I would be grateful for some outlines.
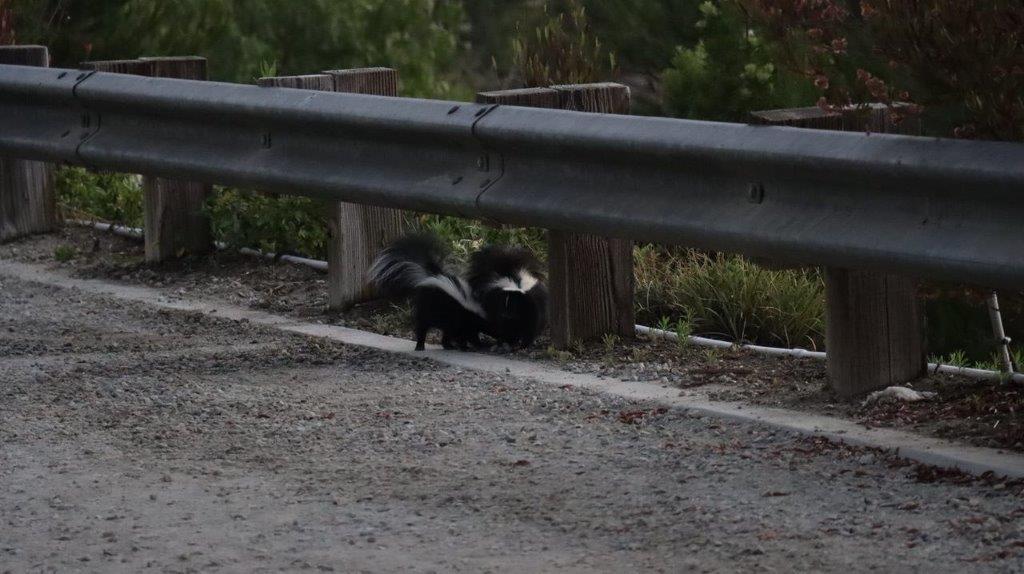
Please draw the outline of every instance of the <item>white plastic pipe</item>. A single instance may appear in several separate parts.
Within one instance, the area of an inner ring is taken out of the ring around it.
[[[144,239],[143,229],[135,228],[101,222],[78,220],[71,220],[68,222],[81,226],[90,227],[102,231],[109,231],[114,234],[134,239]]]
[[[1007,374],[988,370],[929,363],[928,368],[929,372],[959,375],[978,380],[1005,380],[1024,383],[1024,373]],[[738,347],[762,354],[774,356],[788,356],[826,360],[826,353],[798,348],[790,349],[744,344]],[[73,223],[105,231],[110,230],[116,234],[138,239],[143,237],[141,229],[96,222],[72,220]],[[689,343],[699,346],[718,348],[734,348],[736,344],[725,341],[690,335],[687,339]],[[280,259],[289,262],[307,266],[323,271],[327,271],[327,262],[294,256],[284,255]],[[677,334],[672,332],[640,325],[635,325],[636,332],[660,338],[677,339]],[[244,254],[272,259],[277,256],[273,253],[265,253],[259,250],[248,248],[238,250]],[[217,249],[227,249],[223,243],[218,242]]]
[[[694,336],[689,336],[688,341],[694,345],[721,348],[737,347],[760,353],[777,356],[789,356],[811,358],[819,360],[825,360],[827,356],[825,352],[819,352],[796,348],[795,349],[777,348],[746,344],[738,345],[723,341]],[[928,363],[928,371],[932,373],[942,373],[959,375],[973,379],[1024,382],[1024,374],[1020,373],[1011,374],[988,370],[933,363]],[[677,340],[679,335],[672,332],[640,325],[635,325],[638,333],[650,335],[656,337]]]
[[[102,231],[109,231],[114,234],[134,239],[144,239],[144,233],[143,229],[105,223],[81,220],[70,220],[71,223],[82,226],[89,227]],[[304,265],[322,271],[327,271],[327,262],[313,259],[290,255],[281,255],[279,259],[290,263]],[[270,259],[278,259],[277,253],[265,252],[261,250],[246,247],[238,250],[242,254]],[[224,242],[216,242],[215,247],[220,250],[225,250],[229,247]]]
[[[826,353],[797,348],[791,349],[744,344],[738,345],[725,341],[690,335],[687,339],[689,343],[701,346],[720,348],[729,348],[738,347],[773,356],[790,356],[825,360]],[[636,324],[635,328],[637,333],[650,335],[658,338],[678,339],[678,335],[672,332]]]
[[[270,252],[264,252],[260,250],[251,248],[242,248],[237,251],[243,254],[270,259],[277,259],[295,264],[307,266],[320,271],[327,272],[327,261],[317,260],[291,255],[282,255],[278,258],[277,254]],[[216,243],[217,248],[222,250],[227,249],[227,246],[220,242]]]

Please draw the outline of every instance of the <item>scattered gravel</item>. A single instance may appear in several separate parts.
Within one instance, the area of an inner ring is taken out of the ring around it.
[[[1024,485],[906,465],[884,452],[838,446],[752,425],[729,423],[655,405],[472,371],[195,314],[172,312],[0,276],[0,517],[0,571],[386,571],[869,571],[1000,572],[1024,570]]]

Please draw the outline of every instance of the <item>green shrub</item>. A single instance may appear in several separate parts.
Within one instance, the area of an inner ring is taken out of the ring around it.
[[[56,2],[49,0],[22,0],[14,3],[14,22],[21,43],[38,43],[50,46],[55,66],[74,67],[79,61],[157,56],[199,55],[209,58],[211,80],[248,82],[259,73],[262,63],[274,61],[280,74],[308,74],[330,69],[370,66],[392,66],[400,71],[403,94],[420,97],[453,95],[452,80],[462,74],[459,57],[464,48],[459,39],[466,21],[461,2],[442,0],[337,0],[295,3],[276,0],[95,0],[87,2]]]
[[[72,218],[97,219],[134,227],[141,227],[143,223],[141,180],[136,176],[114,173],[99,173],[76,167],[64,167],[57,170],[56,177],[56,185],[59,200],[66,214]]]
[[[297,253],[311,258],[326,259],[327,230],[324,203],[299,196],[273,196],[227,188],[218,189],[207,202],[206,212],[210,218],[214,239],[235,248],[252,247],[279,253]]]
[[[699,39],[694,46],[678,46],[670,67],[663,72],[664,106],[667,113],[680,117],[715,120],[746,121],[749,112],[761,109],[807,105],[814,101],[813,86],[807,81],[777,67],[763,41],[748,25],[744,15],[733,2],[707,0],[699,5],[700,18],[695,25]]]

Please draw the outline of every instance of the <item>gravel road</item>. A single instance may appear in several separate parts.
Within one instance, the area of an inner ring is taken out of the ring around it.
[[[681,411],[503,376],[484,374],[199,315],[165,311],[0,276],[0,572],[221,572],[308,571],[367,572],[694,571],[992,572],[1024,571],[1024,502],[1019,487],[943,480],[921,484],[883,454],[814,442],[760,427],[712,420]]]

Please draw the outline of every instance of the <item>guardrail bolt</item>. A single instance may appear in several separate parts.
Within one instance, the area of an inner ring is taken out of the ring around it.
[[[765,189],[762,183],[751,183],[748,188],[748,200],[750,203],[761,204],[764,198]]]
[[[272,144],[271,135],[270,133],[264,133],[261,137],[261,143],[264,148],[270,148]]]
[[[478,170],[483,171],[489,171],[489,157],[487,154],[483,154],[477,159],[477,164]]]
[[[87,113],[82,115],[81,120],[81,127],[86,128],[90,127],[91,121],[91,116]]]

